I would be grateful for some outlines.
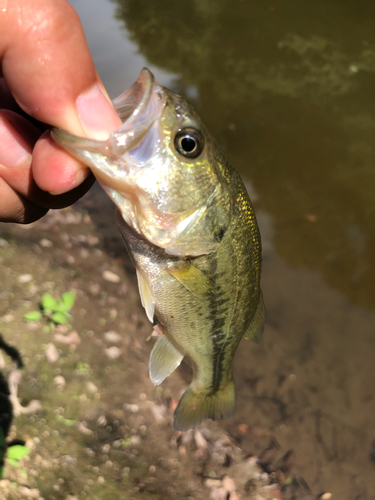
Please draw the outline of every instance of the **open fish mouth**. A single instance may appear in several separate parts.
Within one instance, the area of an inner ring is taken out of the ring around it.
[[[66,149],[77,158],[92,167],[95,174],[100,170],[99,165],[94,161],[93,157],[99,154],[106,157],[114,155],[118,157],[137,146],[142,140],[154,122],[160,118],[166,101],[165,93],[152,74],[147,68],[143,68],[136,82],[128,89],[112,101],[115,109],[123,123],[118,129],[111,133],[107,140],[101,141],[76,136],[64,130],[52,128],[52,136],[56,143]]]
[[[146,110],[150,100],[155,80],[154,76],[147,68],[143,68],[136,82],[119,96],[112,101],[114,107],[122,122],[133,119],[140,114],[142,110]]]

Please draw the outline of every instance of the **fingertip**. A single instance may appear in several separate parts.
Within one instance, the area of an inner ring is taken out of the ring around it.
[[[117,129],[121,125],[121,121],[112,105],[110,101],[105,95],[99,83],[95,83],[94,85],[80,95],[77,100],[76,103],[79,119],[82,126],[87,137],[99,140],[104,140],[108,138],[110,133]]]
[[[54,195],[65,193],[79,186],[91,173],[88,167],[87,167],[64,151],[64,150],[57,146],[50,136],[49,132],[46,132],[37,142],[34,148],[33,155],[32,171],[34,180],[38,187],[42,190]]]

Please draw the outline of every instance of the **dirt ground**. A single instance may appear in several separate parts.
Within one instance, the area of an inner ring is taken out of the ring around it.
[[[312,493],[303,479],[294,475],[294,454],[281,448],[271,435],[266,436],[267,446],[251,453],[241,450],[241,438],[249,431],[247,423],[237,424],[231,436],[220,423],[207,421],[197,430],[184,433],[175,431],[172,426],[173,411],[191,376],[189,367],[185,364],[159,387],[154,387],[148,377],[148,360],[153,341],[145,342],[152,329],[141,307],[134,270],[125,252],[107,251],[121,244],[118,237],[100,241],[84,202],[74,208],[51,212],[40,221],[28,226],[2,225],[0,236],[0,331],[6,344],[16,348],[24,364],[22,369],[4,352],[0,354],[0,369],[9,389],[13,408],[13,420],[6,442],[24,444],[32,450],[16,467],[5,461],[4,477],[0,482],[0,499],[32,498],[50,500],[103,499],[182,499],[191,500],[316,498],[319,492]],[[46,317],[34,323],[23,321],[24,314],[37,309],[42,296],[47,292],[56,298],[66,291],[75,291],[77,295],[69,325],[50,328]],[[4,414],[8,399],[3,387],[1,405]]]

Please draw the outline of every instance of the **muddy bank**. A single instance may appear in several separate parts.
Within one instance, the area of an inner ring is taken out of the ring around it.
[[[153,341],[145,342],[152,329],[140,304],[134,271],[124,251],[117,252],[118,240],[109,234],[101,241],[83,201],[78,207],[50,213],[40,221],[29,226],[3,225],[1,229],[0,266],[1,297],[0,330],[5,342],[15,347],[22,357],[24,368],[20,370],[6,353],[0,354],[1,370],[9,386],[14,413],[7,442],[25,444],[31,451],[17,466],[5,463],[4,478],[0,483],[0,498],[9,499],[31,498],[54,500],[97,499],[199,499],[282,498],[289,498],[297,492],[300,498],[315,498],[303,479],[294,476],[294,457],[269,437],[267,446],[253,453],[241,450],[240,440],[224,431],[221,424],[208,421],[194,432],[180,433],[171,428],[173,411],[190,378],[189,368],[185,365],[160,387],[153,387],[148,375],[148,359]],[[46,317],[34,322],[24,322],[23,315],[36,309],[45,292],[57,298],[67,291],[76,291],[76,298],[69,324],[51,328]],[[237,435],[245,436],[249,427],[245,420],[235,428]]]

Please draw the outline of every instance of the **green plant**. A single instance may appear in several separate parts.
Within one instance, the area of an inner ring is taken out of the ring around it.
[[[57,324],[66,324],[71,317],[69,313],[74,304],[76,296],[75,292],[69,291],[71,292],[66,292],[56,299],[48,293],[44,294],[39,305],[40,305],[40,311],[31,311],[23,316],[24,321],[38,321],[43,317],[47,318],[50,324],[56,325]]]
[[[62,415],[57,415],[56,417],[58,421],[62,422],[63,423],[68,426],[72,426],[76,424],[76,420],[64,418]]]
[[[4,474],[4,459],[6,456],[6,463],[12,466],[16,467],[20,467],[20,460],[29,454],[31,450],[27,447],[20,444],[16,444],[7,446],[5,442],[4,435],[1,429],[0,435],[1,449],[1,462],[2,464],[0,468],[0,479],[2,479]],[[26,479],[27,477],[27,473],[25,469],[21,469],[21,475]]]
[[[19,463],[21,459],[29,454],[31,450],[27,447],[26,446],[17,444],[18,445],[13,445],[8,447],[7,450],[7,463],[8,463],[13,466],[19,466]]]
[[[2,428],[0,428],[0,479],[4,478],[3,477],[4,467],[4,460],[6,449],[6,445],[4,432]]]
[[[124,447],[126,447],[132,444],[132,442],[130,438],[128,437],[126,437],[122,440],[121,445]]]
[[[87,363],[82,362],[78,362],[76,366],[76,371],[81,375],[86,375],[89,373],[90,369],[90,365]]]

